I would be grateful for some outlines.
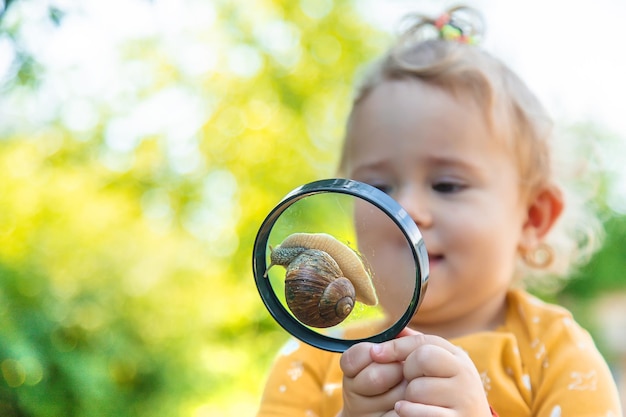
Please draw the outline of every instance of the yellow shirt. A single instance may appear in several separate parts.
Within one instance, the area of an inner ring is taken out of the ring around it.
[[[568,311],[560,307],[545,303],[523,291],[513,289],[507,296],[508,306],[504,325],[495,331],[469,335],[450,341],[468,352],[480,374],[489,403],[501,417],[525,416],[544,417],[592,417],[622,417],[622,412],[615,382],[606,363],[588,333],[575,322]],[[295,340],[288,342],[281,351],[269,376],[257,417],[335,417],[342,406],[342,374],[339,364],[340,354],[317,349]]]

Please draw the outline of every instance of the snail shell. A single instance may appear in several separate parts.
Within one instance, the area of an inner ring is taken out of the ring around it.
[[[325,252],[314,249],[307,249],[295,258],[288,266],[285,281],[285,294],[287,305],[294,315],[302,322],[310,326],[321,328],[331,327],[343,321],[350,313],[354,306],[356,296],[354,287],[350,281],[344,277],[336,262]]]
[[[377,305],[378,302],[376,293],[369,273],[365,267],[363,261],[358,253],[329,234],[321,233],[294,233],[286,238],[279,246],[272,250],[270,268],[274,265],[281,265],[287,267],[292,260],[300,253],[307,249],[317,249],[328,253],[335,261],[338,265],[344,276],[350,280],[354,286],[356,291],[356,300],[368,305]]]
[[[296,233],[286,238],[279,246],[271,250],[271,262],[268,270],[275,265],[283,265],[287,270],[285,280],[285,293],[288,306],[294,315],[302,322],[313,327],[331,327],[343,321],[352,310],[355,300],[368,305],[376,305],[378,301],[370,276],[358,254],[353,250],[330,235],[321,233],[316,234]]]

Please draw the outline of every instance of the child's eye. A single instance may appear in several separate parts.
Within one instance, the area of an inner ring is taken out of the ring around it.
[[[443,193],[453,193],[461,191],[465,188],[464,184],[457,182],[447,181],[438,182],[433,184],[432,189],[438,192]]]

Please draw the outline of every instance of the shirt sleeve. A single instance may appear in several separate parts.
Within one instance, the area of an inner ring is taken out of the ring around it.
[[[337,354],[319,350],[293,339],[291,339],[280,351],[274,363],[267,380],[257,417],[308,417],[324,415],[328,405],[328,379],[327,375],[332,361],[337,361]],[[342,381],[337,381],[338,385]]]
[[[554,322],[541,339],[534,341],[531,346],[537,359],[538,386],[533,388],[532,415],[540,417],[555,417],[566,416],[589,417],[594,416],[613,417],[622,416],[621,405],[614,378],[608,366],[596,347],[590,335],[569,317],[563,317],[561,321]]]

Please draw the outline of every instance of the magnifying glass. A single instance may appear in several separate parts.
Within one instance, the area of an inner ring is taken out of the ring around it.
[[[417,311],[426,290],[429,275],[428,256],[421,233],[407,212],[387,194],[367,184],[347,179],[325,179],[300,186],[285,196],[264,220],[257,234],[253,251],[253,270],[256,285],[262,300],[272,317],[289,333],[304,342],[321,349],[341,353],[356,343],[365,341],[379,343],[396,337],[407,325]]]

